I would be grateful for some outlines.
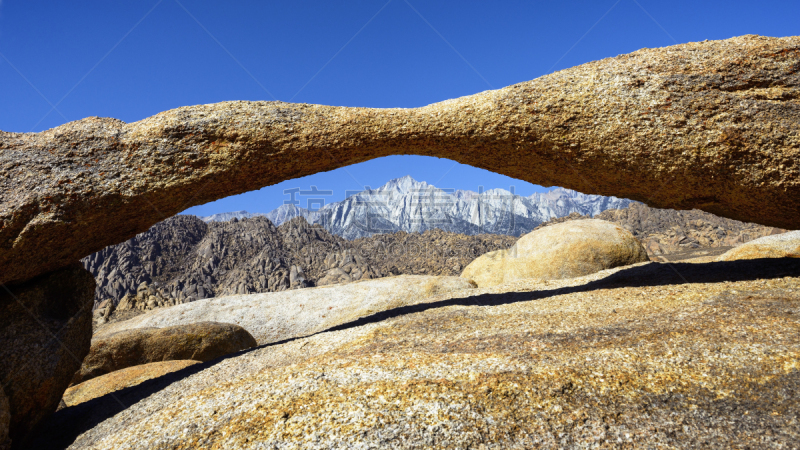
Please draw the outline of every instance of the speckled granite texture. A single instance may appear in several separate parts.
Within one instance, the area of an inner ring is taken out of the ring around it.
[[[395,153],[443,157],[545,186],[558,185],[584,192],[641,200],[652,206],[682,209],[697,208],[726,217],[790,229],[800,228],[800,37],[773,38],[748,35],[721,41],[708,41],[650,49],[593,62],[508,87],[412,109],[367,109],[273,102],[230,102],[177,108],[128,125],[116,119],[91,117],[36,134],[0,133],[0,282],[23,281],[134,236],[160,221],[191,206],[287,180]]]
[[[594,273],[606,269],[649,261],[646,251],[632,233],[616,224],[603,220],[585,219],[551,225],[531,232],[523,236],[509,249],[489,252],[473,260],[463,271],[460,277],[474,281],[480,288],[501,284],[518,279],[537,279],[541,280],[573,278]]]
[[[313,336],[261,347],[213,364],[199,364],[56,413],[44,426],[48,432],[35,448],[109,449],[272,448],[444,448],[794,448],[800,436],[800,259],[785,259],[695,263],[648,263],[608,270],[582,278],[544,282],[518,281],[490,288],[457,290],[428,303],[389,310]]]
[[[77,263],[68,267],[37,277],[29,282],[9,287],[0,287],[0,385],[8,399],[10,416],[9,431],[12,442],[15,446],[43,419],[55,411],[74,373],[80,368],[82,359],[89,351],[92,332],[91,309],[93,303],[95,284],[93,276]]]
[[[762,237],[732,249],[719,257],[720,261],[730,261],[742,259],[775,258],[787,257],[800,258],[800,231],[793,231],[776,235]]]

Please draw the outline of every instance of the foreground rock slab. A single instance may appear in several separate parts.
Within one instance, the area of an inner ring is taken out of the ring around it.
[[[519,239],[511,248],[487,253],[477,258],[464,269],[460,277],[476,282],[479,287],[493,286],[519,279],[555,279],[572,278],[590,274],[606,269],[649,261],[647,253],[640,242],[630,232],[611,222],[593,219],[560,223],[545,227],[527,234]]]
[[[435,298],[462,290],[475,288],[473,283],[458,277],[447,277],[406,275],[333,286],[328,286],[271,293],[232,296],[201,300],[147,313],[128,320],[108,325],[99,332],[94,340],[100,340],[125,330],[132,331],[145,328],[159,328],[189,324],[206,321],[233,323],[245,329],[255,338],[259,345],[312,334],[378,314],[384,311],[430,301]]]
[[[150,363],[129,367],[99,376],[70,387],[65,392],[63,398],[64,403],[67,407],[74,406],[119,390],[138,385],[148,380],[162,376],[185,368],[200,363],[200,361],[192,360],[171,360]]]
[[[43,440],[37,449],[204,448],[481,448],[696,448],[793,448],[800,437],[798,393],[800,380],[800,259],[781,260],[659,264],[647,263],[575,279],[534,283],[521,281],[492,288],[457,291],[438,303],[416,304],[416,309],[388,319],[256,349],[211,365],[197,365],[115,394],[126,408],[108,396],[57,412],[47,424],[52,445]]]
[[[719,257],[719,261],[731,261],[745,259],[772,258],[800,258],[800,231],[793,231],[781,234],[763,237],[749,242],[730,250]]]
[[[0,287],[0,385],[7,396],[10,413],[9,431],[12,442],[15,446],[24,441],[29,431],[44,418],[56,410],[62,395],[75,372],[80,368],[82,359],[89,351],[92,332],[91,314],[95,285],[93,276],[77,263],[66,268],[43,275],[23,284],[7,287]]]
[[[443,157],[544,186],[558,185],[584,192],[639,200],[656,207],[682,209],[696,208],[729,218],[789,229],[800,228],[800,62],[800,37],[743,36],[721,41],[707,41],[639,51],[590,63],[505,88],[412,109],[349,108],[275,102],[233,102],[177,108],[131,124],[108,118],[91,117],[39,133],[0,133],[0,282],[22,281],[128,239],[188,207],[295,178],[388,155],[411,154]]]
[[[94,338],[91,348],[80,369],[72,379],[72,384],[78,384],[99,376],[129,367],[160,361],[181,360],[209,361],[219,357],[256,346],[256,340],[242,327],[227,323],[201,321],[193,323],[159,328],[142,328],[126,330]]]

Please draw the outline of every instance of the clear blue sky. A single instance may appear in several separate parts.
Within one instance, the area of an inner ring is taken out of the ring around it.
[[[800,1],[671,1],[639,0],[568,1],[421,1],[417,0],[313,1],[198,1],[186,0],[112,1],[0,0],[0,130],[19,132],[39,131],[89,116],[108,116],[131,122],[179,106],[231,100],[274,100],[364,107],[414,107],[524,81],[579,64],[640,49],[747,34],[782,36],[800,34]],[[408,175],[446,188],[471,189],[515,186],[519,194],[527,195],[543,188],[447,160],[397,155],[281,184],[189,209],[199,215],[242,209],[265,212],[283,203],[285,188],[315,186],[335,191],[330,201],[342,200],[346,191],[378,186],[392,178]]]

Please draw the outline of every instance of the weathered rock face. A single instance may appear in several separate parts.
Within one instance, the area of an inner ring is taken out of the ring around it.
[[[476,282],[481,287],[493,286],[519,279],[538,279],[542,280],[570,278],[591,274],[601,270],[643,262],[649,260],[646,252],[639,241],[628,231],[612,223],[595,219],[589,219],[552,225],[532,232],[520,238],[514,246],[507,250],[500,250],[482,255],[465,268],[460,277]]]
[[[77,263],[67,267],[35,278],[27,282],[0,290],[0,383],[8,399],[11,414],[10,425],[10,436],[15,445],[24,441],[27,433],[40,421],[55,410],[74,373],[80,367],[82,358],[88,353],[92,334],[91,311],[95,286],[94,278]]]
[[[72,379],[72,385],[78,384],[99,376],[129,367],[160,361],[177,360],[186,360],[207,361],[257,345],[255,339],[243,328],[234,324],[203,321],[193,323],[161,328],[145,328],[131,329],[114,333],[108,333],[93,339],[90,351],[79,370]]]
[[[731,261],[745,259],[774,258],[800,258],[800,231],[794,231],[777,235],[763,237],[752,241],[730,250],[719,257],[719,261]]]
[[[512,86],[414,109],[385,109],[347,108],[273,102],[232,102],[184,107],[127,125],[119,120],[91,117],[36,134],[0,133],[0,282],[17,282],[54,269],[129,238],[185,208],[281,181],[392,154],[417,154],[447,158],[545,186],[558,185],[581,191],[643,201],[653,206],[683,209],[697,208],[727,217],[791,229],[800,227],[800,70],[800,38],[744,36],[721,41],[693,43],[658,49],[646,49],[576,67]]]
[[[9,436],[9,425],[11,417],[9,402],[1,386],[0,389],[0,450],[9,450],[11,442]]]
[[[171,373],[199,363],[201,361],[191,360],[171,360],[149,363],[125,368],[99,376],[70,387],[65,392],[63,398],[65,406],[74,406],[119,390],[138,385],[145,381]]]
[[[604,220],[617,224],[634,234],[641,242],[650,255],[661,255],[685,252],[692,249],[719,247],[732,247],[762,237],[782,233],[787,230],[723,218],[706,212],[697,210],[681,211],[652,208],[640,203],[634,203],[623,209],[610,209],[593,216],[583,215],[575,213],[543,223],[536,229],[572,220],[581,220],[593,218]]]
[[[513,245],[516,237],[492,235],[467,236],[435,229],[419,233],[400,232],[349,241],[331,234],[319,225],[309,225],[303,217],[294,218],[276,228],[267,218],[257,217],[233,221],[204,223],[196,217],[179,215],[158,223],[149,230],[124,243],[109,247],[82,260],[83,265],[94,274],[97,280],[95,317],[99,325],[107,321],[106,314],[113,321],[129,318],[139,312],[201,299],[229,295],[274,292],[303,287],[344,283],[401,274],[449,275],[457,276],[463,267],[483,253]]]
[[[428,302],[434,297],[476,287],[469,281],[456,277],[415,276],[407,275],[358,282],[336,286],[329,286],[273,293],[231,296],[202,300],[150,312],[125,321],[110,324],[99,333],[95,339],[125,330],[147,329],[179,325],[211,320],[237,324],[254,336],[259,345],[312,334],[379,313],[385,310]]]
[[[159,384],[157,379],[117,394],[125,409],[111,396],[59,411],[47,424],[50,431],[37,449],[200,448],[250,449],[255,448],[435,448],[439,449],[490,448],[793,448],[800,439],[800,403],[796,401],[800,386],[800,259],[665,265],[651,262],[580,278],[544,283],[518,282],[510,293],[494,288],[455,291],[441,301],[379,321],[256,349],[175,378]]]

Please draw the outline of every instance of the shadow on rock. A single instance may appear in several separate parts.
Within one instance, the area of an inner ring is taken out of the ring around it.
[[[381,312],[334,327],[319,333],[343,330],[428,310],[456,305],[467,306],[491,306],[543,299],[559,295],[613,288],[677,285],[691,283],[703,283],[732,282],[800,276],[800,258],[784,258],[702,263],[653,263],[621,270],[605,278],[582,285],[542,291],[485,294],[430,303],[405,306]],[[81,434],[136,403],[179,381],[229,358],[233,358],[258,349],[279,345],[306,337],[300,337],[267,344],[222,357],[213,361],[195,365],[95,399],[75,406],[62,409],[45,421],[39,429],[39,438],[28,448],[45,449],[62,449],[68,447]]]

